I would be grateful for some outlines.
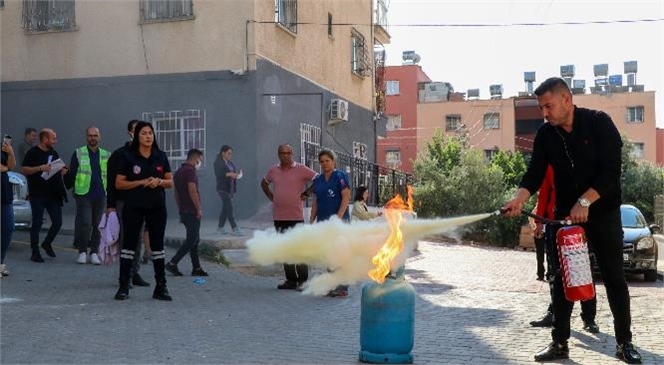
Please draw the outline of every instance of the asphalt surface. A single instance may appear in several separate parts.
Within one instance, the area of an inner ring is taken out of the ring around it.
[[[143,265],[141,271],[152,287],[131,289],[129,300],[121,302],[113,300],[117,285],[118,268],[75,264],[77,253],[71,248],[72,236],[60,235],[56,240],[56,258],[46,258],[46,264],[30,262],[26,232],[17,232],[6,259],[12,274],[0,281],[0,363],[107,364],[356,364],[360,348],[360,285],[351,286],[348,298],[307,297],[293,291],[276,290],[281,278],[277,271],[252,276],[208,261],[203,266],[210,274],[204,284],[194,284],[187,256],[179,266],[185,277],[168,277],[168,285],[174,299],[171,303],[151,299],[154,282],[151,264]],[[412,351],[416,364],[524,364],[533,362],[532,355],[550,342],[550,330],[530,328],[527,323],[541,316],[548,302],[548,286],[535,280],[535,254],[531,252],[441,243],[422,242],[406,266],[408,279],[416,291],[415,345]],[[640,276],[630,277],[634,341],[647,364],[664,364],[664,283],[645,283]],[[614,343],[612,321],[604,289],[598,284],[598,322],[602,333],[595,335],[584,332],[577,308],[573,313],[569,360],[556,362],[564,364],[621,364],[613,355]],[[167,259],[175,253],[168,248]]]

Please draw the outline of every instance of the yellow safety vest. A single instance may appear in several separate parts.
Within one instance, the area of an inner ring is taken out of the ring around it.
[[[89,152],[87,146],[83,146],[75,150],[79,165],[75,179],[74,192],[75,195],[84,195],[88,193],[90,189],[92,170]],[[99,152],[100,164],[102,176],[102,180],[104,191],[106,190],[107,180],[107,163],[109,155],[109,152],[99,147]]]

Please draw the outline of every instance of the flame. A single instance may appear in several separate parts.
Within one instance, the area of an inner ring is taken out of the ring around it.
[[[412,186],[407,186],[408,197],[406,201],[398,194],[384,206],[384,215],[390,226],[391,232],[385,243],[376,255],[372,258],[372,262],[376,267],[368,272],[369,277],[373,279],[376,283],[382,284],[390,271],[391,263],[394,259],[403,249],[404,245],[403,238],[403,234],[400,228],[404,211],[413,212]]]

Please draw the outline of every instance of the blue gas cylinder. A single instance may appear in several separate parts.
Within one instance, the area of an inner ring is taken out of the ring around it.
[[[411,352],[414,344],[414,324],[415,290],[401,275],[394,278],[389,276],[383,284],[372,282],[365,284],[362,289],[361,308],[361,325],[360,332],[361,350],[359,356],[359,360],[366,363],[387,364],[408,364],[413,363],[413,356]]]

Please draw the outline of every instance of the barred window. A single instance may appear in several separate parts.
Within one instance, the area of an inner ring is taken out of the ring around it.
[[[170,20],[189,19],[193,17],[193,7],[192,0],[140,0],[140,15],[142,21],[157,21]]]
[[[366,76],[368,71],[370,71],[366,49],[364,36],[355,29],[352,29],[351,34],[351,47],[352,51],[351,58],[351,71],[356,74],[362,76]]]
[[[161,150],[165,152],[171,164],[171,168],[175,171],[180,164],[186,161],[187,152],[193,148],[201,150],[205,157],[206,141],[206,115],[205,110],[192,109],[188,110],[183,110],[148,112],[142,113],[142,119],[152,123],[155,130],[155,138]],[[203,159],[205,167],[207,159],[215,160],[207,157]]]
[[[357,159],[366,160],[368,160],[368,148],[366,144],[360,142],[354,141],[353,142],[353,157]]]
[[[22,17],[22,25],[25,30],[30,32],[51,31],[68,31],[76,29],[75,14],[75,0],[23,0]]]
[[[446,115],[445,120],[445,130],[448,131],[458,131],[461,125],[461,117],[462,116],[454,114],[456,115]]]
[[[401,157],[400,152],[401,151],[397,150],[386,151],[386,162],[388,166],[395,167],[399,166],[401,163]]]
[[[498,113],[488,113],[484,115],[484,129],[500,129],[500,114]]]
[[[293,33],[297,33],[297,0],[275,0],[275,21],[283,26]]]
[[[387,123],[386,127],[388,131],[391,131],[397,129],[401,129],[402,125],[402,116],[399,114],[395,115],[387,115]]]

